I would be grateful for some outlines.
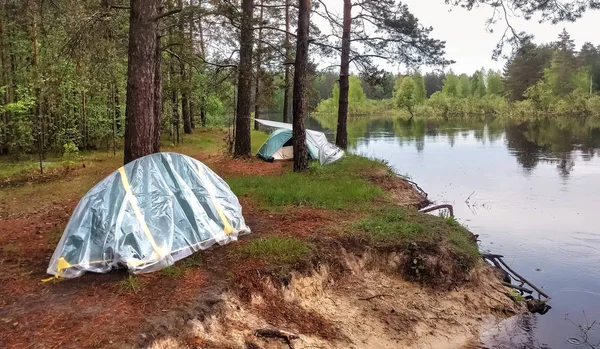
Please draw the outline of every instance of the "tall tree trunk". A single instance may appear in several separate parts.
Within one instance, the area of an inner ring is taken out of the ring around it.
[[[339,84],[339,96],[338,117],[338,121],[336,139],[336,145],[343,149],[347,149],[347,129],[348,107],[349,83],[349,59],[350,53],[351,15],[352,5],[351,0],[344,0],[343,21],[342,47],[341,50],[341,62]]]
[[[2,11],[0,14],[0,53],[2,73],[0,83],[3,87],[3,105],[9,104],[9,92],[8,71],[7,66],[6,43],[6,34],[4,29],[5,11],[5,5],[3,2],[2,7]],[[0,123],[2,127],[0,129],[0,155],[8,154],[8,137],[9,139],[8,129],[9,113],[8,111],[4,111],[1,116],[2,118]]]
[[[112,106],[112,116],[113,120],[112,129],[112,136],[113,154],[116,158],[116,142],[117,120],[117,115],[118,117],[117,108],[117,90],[116,86],[110,86],[110,87]]]
[[[251,141],[250,124],[252,97],[251,89],[252,85],[252,62],[253,40],[253,0],[242,0],[242,8],[243,12],[241,24],[240,53],[240,59],[238,73],[238,90],[235,147],[234,156],[238,157],[245,156],[249,156],[251,152]]]
[[[198,22],[198,27],[200,43],[201,56],[203,61],[201,65],[201,74],[205,76],[205,71],[206,63],[205,65],[206,54],[204,38],[203,33],[202,16]],[[202,90],[202,95],[200,99],[200,119],[202,127],[206,127],[206,96],[207,90],[205,86],[203,92]]]
[[[157,12],[159,0],[130,0],[128,60],[126,115],[124,154],[124,163],[126,164],[138,158],[154,153],[156,148],[154,104],[156,47],[157,23],[155,19]]]
[[[88,125],[87,121],[86,104],[86,96],[85,91],[84,89],[81,93],[82,103],[82,123],[83,129],[82,127],[83,133],[83,149],[86,150],[88,149]]]
[[[256,65],[255,88],[255,111],[254,116],[257,120],[260,116],[260,85],[261,75],[262,53],[262,28],[259,28],[257,47],[256,58]],[[264,9],[263,8],[263,0],[260,0],[260,8],[259,25],[262,26]],[[255,130],[259,130],[259,123],[255,120],[254,127]]]
[[[160,142],[162,127],[163,95],[162,74],[161,70],[162,58],[161,36],[157,33],[155,40],[156,44],[155,51],[153,90],[153,112],[154,120],[153,151],[154,153],[160,152]],[[161,10],[158,12],[162,12],[162,8]]]
[[[181,82],[180,80],[181,92],[181,109],[183,121],[184,131],[185,134],[189,134],[193,133],[192,127],[192,123],[189,111],[188,92],[188,88],[187,83],[188,81],[186,63],[182,60],[180,60],[180,74]],[[178,35],[182,43],[185,41],[185,33],[184,29],[183,18],[180,17],[179,19],[180,24],[178,25],[179,35]],[[178,0],[178,6],[181,10],[183,7],[183,0]],[[183,56],[183,49],[184,45],[179,45],[180,49],[179,52],[180,56]]]
[[[43,173],[43,165],[42,160],[44,156],[44,139],[41,112],[41,88],[40,86],[38,64],[39,66],[38,47],[37,22],[37,15],[36,17],[37,8],[34,3],[31,9],[32,18],[31,30],[32,50],[32,67],[34,84],[35,101],[36,99],[34,110],[34,121],[36,125],[37,141],[39,159],[40,173]]]
[[[170,63],[170,67],[169,74],[170,78],[171,96],[171,118],[172,126],[174,130],[173,136],[175,144],[179,144],[180,140],[179,135],[179,121],[178,98],[178,92],[174,85],[175,85],[175,79],[176,71],[174,62],[172,57]]]
[[[291,50],[290,35],[290,10],[290,0],[286,0],[285,7],[285,24],[286,28],[285,41],[285,56],[284,60],[285,68],[284,88],[283,115],[283,123],[290,123],[290,115],[289,113],[290,109],[290,105],[289,101],[291,93],[290,88],[291,87],[290,80],[290,54]]]
[[[120,97],[119,99],[120,93],[117,80],[116,79],[113,81],[114,87],[114,104],[115,122],[116,130],[117,132],[121,131],[122,125],[121,118],[121,114]]]
[[[307,93],[308,85],[308,60],[310,16],[310,0],[299,0],[299,13],[297,35],[297,43],[294,80],[293,105],[293,140],[294,172],[300,172],[308,169],[308,155],[306,143],[306,139],[305,120],[308,113]]]

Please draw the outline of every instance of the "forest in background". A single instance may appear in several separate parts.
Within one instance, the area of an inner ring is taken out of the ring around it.
[[[465,74],[457,75],[451,69],[447,72],[437,71],[422,74],[417,70],[410,74],[394,75],[387,72],[378,77],[362,75],[350,77],[350,116],[384,115],[406,117],[452,118],[457,117],[486,117],[505,116],[524,119],[551,117],[577,117],[600,116],[600,47],[586,41],[578,52],[569,34],[564,29],[556,42],[538,45],[529,40],[508,60],[502,72],[482,68],[469,76]],[[324,73],[316,79],[322,100],[315,111],[320,114],[336,114],[339,100],[339,89],[335,82],[335,73]],[[329,88],[329,95],[322,90]]]

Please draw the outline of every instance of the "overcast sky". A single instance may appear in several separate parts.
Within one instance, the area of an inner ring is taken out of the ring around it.
[[[447,58],[457,61],[450,68],[456,73],[465,73],[470,74],[483,67],[487,69],[502,69],[504,62],[503,58],[496,61],[492,60],[492,52],[506,27],[503,22],[496,24],[493,33],[486,31],[486,21],[492,13],[491,7],[483,6],[470,11],[444,4],[444,0],[404,0],[403,3],[407,4],[410,10],[420,21],[424,25],[433,27],[432,37],[446,41]],[[510,18],[511,23],[517,31],[524,31],[535,35],[535,43],[543,43],[555,41],[563,27],[570,33],[578,50],[584,42],[589,41],[596,45],[600,45],[600,38],[598,34],[600,27],[600,11],[589,11],[578,21],[574,23],[562,23],[555,25],[547,23],[540,24],[535,18],[528,21],[518,18]],[[342,0],[327,0],[328,6],[337,7],[342,4]],[[399,67],[385,67],[397,73]],[[423,71],[431,70],[431,68],[422,67]],[[506,47],[505,52],[509,53],[510,48]],[[401,71],[407,69],[400,67]]]

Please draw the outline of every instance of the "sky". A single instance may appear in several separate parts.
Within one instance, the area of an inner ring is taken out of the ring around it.
[[[492,15],[491,7],[485,6],[468,11],[464,9],[445,4],[445,0],[402,0],[424,26],[430,26],[434,28],[431,37],[446,41],[447,58],[457,61],[450,68],[456,73],[462,73],[471,74],[480,68],[502,70],[505,60],[501,58],[496,61],[492,60],[492,54],[506,26],[502,21],[493,26],[494,32],[490,33],[486,29],[486,20]],[[534,42],[539,43],[555,42],[564,27],[571,35],[578,50],[587,40],[596,45],[600,45],[600,38],[597,34],[600,27],[600,11],[588,11],[581,19],[574,23],[561,23],[554,25],[547,23],[541,23],[535,18],[528,21],[521,18],[513,17],[509,20],[518,32],[523,31],[534,35]],[[381,67],[394,72],[406,72],[406,67],[381,64]],[[326,0],[327,5],[336,10],[341,8],[342,0]],[[422,67],[421,71],[431,71],[431,67]],[[510,47],[505,47],[505,53],[510,53]]]

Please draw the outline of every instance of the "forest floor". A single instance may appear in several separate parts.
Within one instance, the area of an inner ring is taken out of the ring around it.
[[[15,164],[0,158],[0,348],[124,348],[131,347],[178,348],[456,348],[476,338],[482,323],[514,314],[523,308],[510,300],[491,269],[480,260],[474,236],[452,219],[417,213],[416,208],[424,204],[424,199],[411,185],[393,174],[385,164],[353,155],[327,167],[311,164],[311,170],[303,174],[292,173],[290,162],[265,163],[256,159],[232,159],[224,155],[223,130],[197,131],[178,146],[163,143],[163,150],[180,152],[198,158],[227,181],[242,203],[246,222],[253,232],[230,245],[204,250],[159,272],[132,277],[122,271],[103,275],[89,273],[77,279],[43,283],[48,262],[77,203],[92,186],[121,166],[123,158],[108,152],[88,153],[64,163],[63,158],[47,163],[44,176],[35,173],[35,162]],[[300,335],[290,342],[258,336],[253,332],[261,328],[276,328]],[[257,131],[253,135],[253,152],[267,137]]]

